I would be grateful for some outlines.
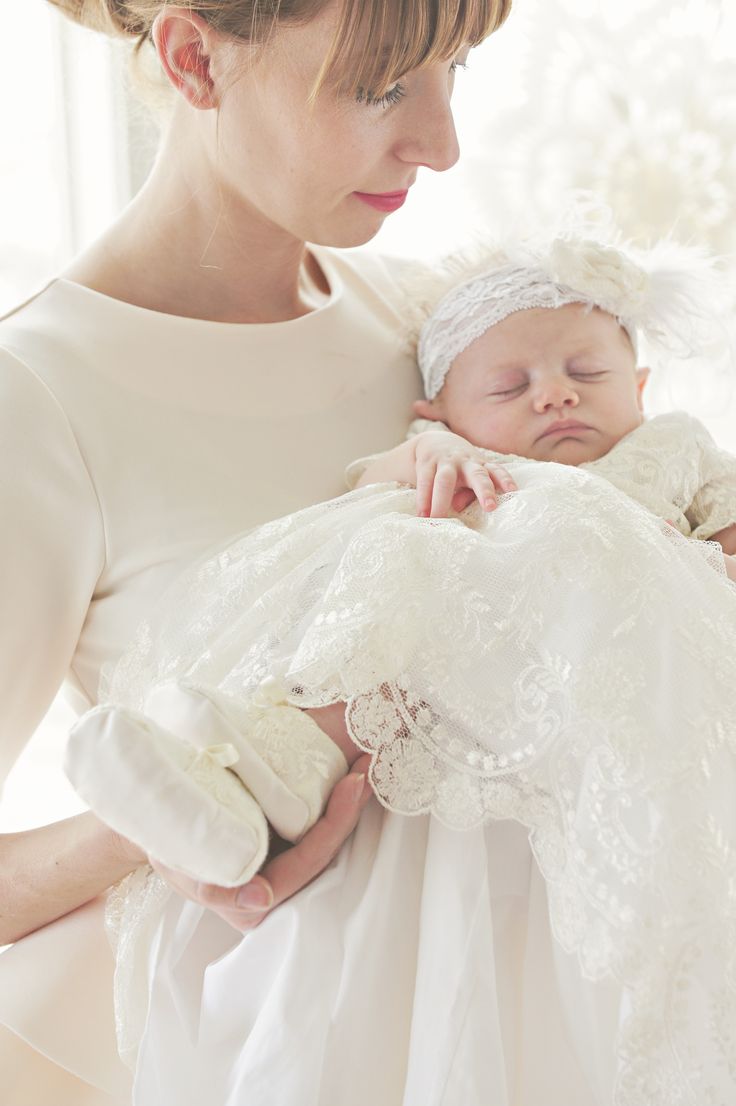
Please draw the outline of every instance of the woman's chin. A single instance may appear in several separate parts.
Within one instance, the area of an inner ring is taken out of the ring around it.
[[[320,227],[315,227],[313,233],[306,239],[316,245],[330,246],[336,248],[348,248],[360,246],[372,240],[381,229],[389,213],[376,211],[365,205],[351,205],[353,209],[349,211],[341,210],[335,212],[333,218],[324,221]],[[360,206],[360,210],[355,210],[356,206]]]
[[[336,248],[350,248],[360,246],[372,240],[381,228],[382,223],[378,222],[372,227],[357,227],[341,228],[337,230],[326,231],[318,236],[313,236],[308,239],[312,244]]]

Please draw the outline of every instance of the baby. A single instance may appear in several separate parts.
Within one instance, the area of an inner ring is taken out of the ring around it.
[[[440,706],[401,687],[385,690],[410,664],[418,632],[381,636],[412,588],[421,604],[435,603],[449,572],[430,594],[426,572],[408,550],[423,558],[466,558],[478,534],[484,535],[484,557],[498,557],[506,531],[529,549],[533,511],[548,511],[547,532],[556,529],[550,511],[587,531],[576,495],[590,514],[603,479],[684,536],[720,542],[725,554],[736,553],[736,459],[717,447],[700,423],[682,412],[645,420],[641,400],[649,369],[636,367],[639,335],[659,339],[668,316],[657,281],[681,311],[671,271],[647,273],[624,253],[586,241],[558,240],[544,253],[506,259],[454,287],[432,311],[422,328],[417,351],[427,397],[416,403],[412,438],[389,453],[351,465],[347,479],[360,490],[247,534],[189,574],[117,669],[103,704],[76,725],[68,749],[67,772],[79,792],[100,817],[163,863],[207,882],[231,885],[247,882],[266,858],[270,823],[285,840],[296,841],[316,822],[355,745],[377,753],[370,780],[384,804],[407,813],[441,809],[440,784],[480,765],[490,778],[505,765],[479,741],[467,719],[438,739]],[[378,530],[384,538],[397,514],[438,520],[429,524],[413,519],[369,597],[338,601],[349,577],[364,584]],[[426,750],[430,730],[434,775],[419,800],[405,798],[417,783],[402,779],[394,761],[412,736]],[[667,556],[679,541],[637,508],[631,523]],[[303,708],[333,705],[340,721],[328,736]],[[536,739],[502,754],[510,764],[535,760]],[[426,529],[473,498],[490,513],[484,518],[476,508]],[[504,641],[511,612],[497,612],[487,625]],[[508,566],[493,564],[518,584],[523,562],[512,556]],[[385,718],[388,700],[399,723],[387,737]],[[585,474],[572,483],[557,466],[573,467]],[[712,545],[697,552],[698,568],[705,558],[715,564]],[[725,555],[726,573],[736,580],[736,558]],[[475,581],[482,610],[483,567]],[[606,504],[622,511],[609,489]],[[395,484],[416,485],[416,497]],[[349,731],[341,724],[347,701]],[[526,566],[537,573],[535,553]],[[454,721],[464,707],[453,704]]]
[[[496,473],[509,456],[579,466],[606,478],[688,536],[720,542],[725,554],[736,554],[736,461],[716,446],[703,426],[682,412],[644,421],[642,396],[650,369],[637,367],[637,329],[645,329],[644,319],[617,317],[616,295],[599,296],[611,310],[607,310],[594,298],[550,280],[548,269],[513,264],[484,273],[448,293],[422,328],[418,354],[427,397],[417,402],[409,440],[386,454],[350,465],[347,478],[353,487],[393,479],[417,486],[417,513],[437,517],[468,500],[457,489],[467,485],[487,510],[496,506],[495,486],[485,467]],[[594,271],[612,266],[617,253],[592,243],[554,243],[548,261],[575,260]],[[446,440],[426,435],[434,427],[457,435],[452,457]],[[625,256],[618,254],[622,280],[631,276]],[[433,453],[444,444],[441,473]],[[726,556],[726,570],[733,579],[735,562]],[[468,442],[486,451],[484,458],[468,448]],[[503,473],[495,483],[504,491]]]

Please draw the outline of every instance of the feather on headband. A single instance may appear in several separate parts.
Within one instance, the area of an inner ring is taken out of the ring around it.
[[[600,308],[615,317],[630,336],[636,353],[643,337],[649,354],[684,359],[711,353],[718,359],[731,344],[723,322],[724,280],[716,261],[697,249],[666,241],[647,250],[607,245],[592,239],[567,235],[542,246],[525,244],[493,252],[491,266],[458,284],[442,298],[421,327],[418,345],[418,359],[428,400],[437,396],[454,359],[490,328],[514,312],[532,308],[555,308],[574,303]]]

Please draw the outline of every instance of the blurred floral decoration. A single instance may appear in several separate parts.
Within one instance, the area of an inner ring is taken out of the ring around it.
[[[736,448],[736,226],[736,3],[732,0],[516,0],[513,16],[519,94],[515,108],[491,113],[467,179],[480,209],[493,194],[492,230],[558,230],[579,214],[613,220],[624,238],[644,247],[663,237],[702,248],[722,258],[723,294],[719,307],[731,337],[720,356],[707,356],[675,367],[647,388],[649,410],[684,407],[707,419],[724,444]]]
[[[625,237],[642,244],[671,232],[677,240],[704,246],[719,254],[736,252],[736,34],[730,0],[517,0],[513,18],[523,23],[524,46],[519,59],[524,104],[491,120],[482,139],[490,157],[477,181],[493,172],[495,201],[518,218],[521,210],[536,223],[554,222],[572,192],[591,191],[610,206]]]

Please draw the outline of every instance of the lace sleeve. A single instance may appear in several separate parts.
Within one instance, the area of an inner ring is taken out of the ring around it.
[[[406,441],[421,433],[429,431],[443,431],[450,432],[450,429],[444,422],[418,418],[412,421],[407,432]]]
[[[345,470],[344,477],[347,489],[351,491],[355,489],[360,479],[370,464],[383,455],[379,453],[357,459],[350,463]]]
[[[692,528],[692,537],[707,541],[714,534],[736,522],[736,457],[717,446],[704,426],[698,426],[698,442],[700,453],[701,482],[697,492],[685,514]]]

